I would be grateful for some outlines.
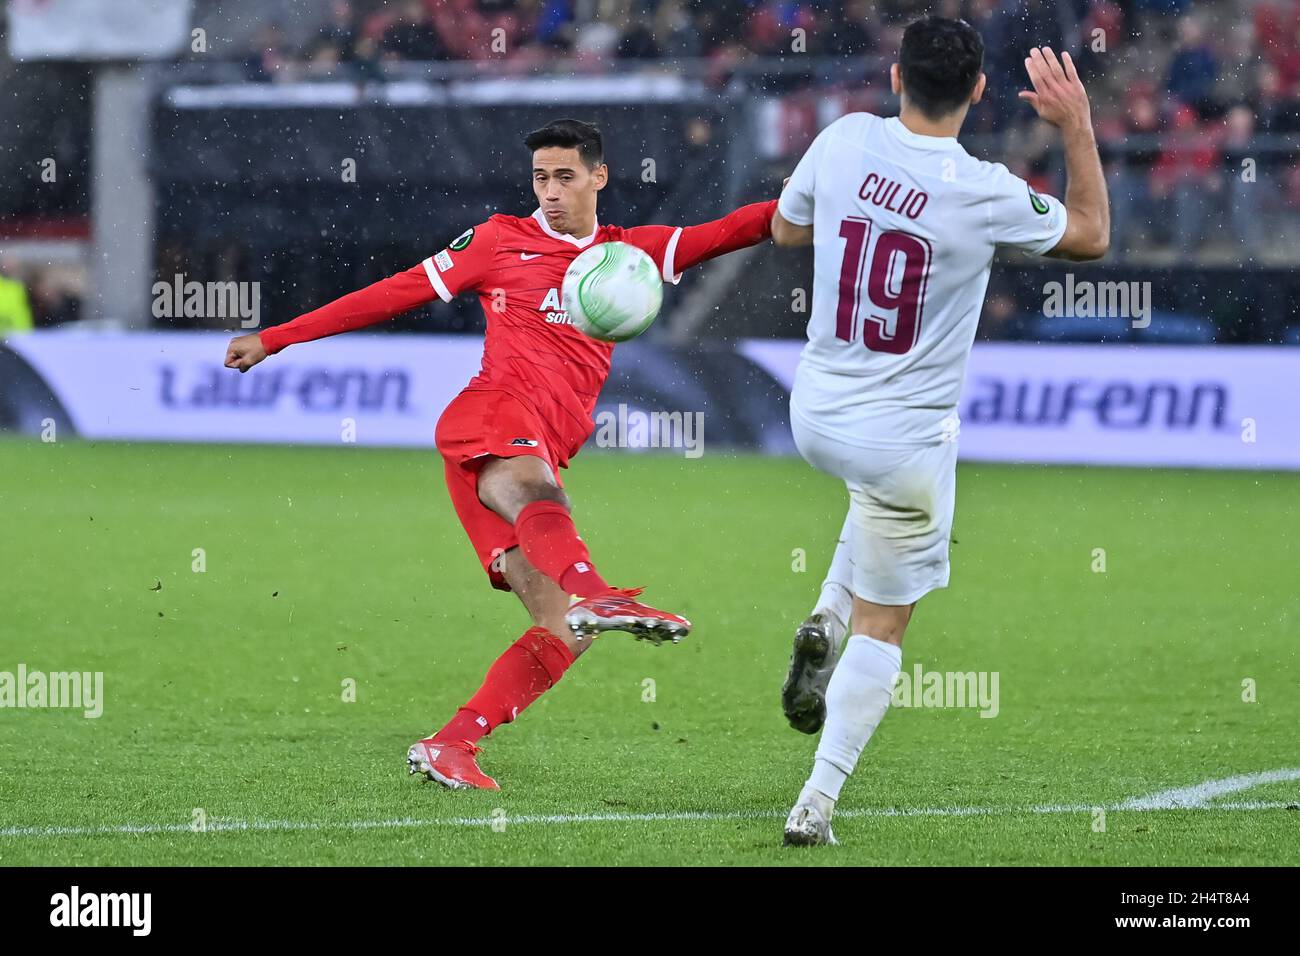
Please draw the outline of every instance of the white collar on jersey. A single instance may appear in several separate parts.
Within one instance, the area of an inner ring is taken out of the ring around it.
[[[587,237],[579,239],[567,234],[559,233],[550,227],[540,207],[532,215],[546,235],[556,239],[568,242],[582,249],[591,244],[600,228],[598,221],[595,221],[592,233]]]
[[[936,149],[950,149],[961,146],[956,137],[949,137],[933,136],[917,133],[910,130],[903,124],[898,116],[886,118],[886,125],[892,133],[905,142],[921,148]]]

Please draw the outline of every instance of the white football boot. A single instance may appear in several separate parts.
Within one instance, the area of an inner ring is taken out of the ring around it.
[[[845,641],[847,627],[829,612],[819,610],[811,614],[796,631],[788,674],[782,689],[782,707],[790,726],[803,733],[815,734],[822,728],[826,714],[825,694],[831,676]]]
[[[839,845],[831,829],[831,819],[836,801],[806,785],[785,822],[783,846],[794,846]]]

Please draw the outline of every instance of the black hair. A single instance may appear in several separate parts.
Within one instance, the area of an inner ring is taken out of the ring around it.
[[[589,169],[593,169],[603,162],[603,141],[599,129],[594,125],[573,119],[560,119],[552,121],[528,134],[523,143],[532,151],[549,147],[576,148],[582,160]]]
[[[953,112],[968,101],[974,89],[982,67],[984,44],[979,34],[967,21],[937,17],[928,17],[913,22],[905,29],[900,50],[900,67],[904,89],[909,102],[928,118],[937,119]]]

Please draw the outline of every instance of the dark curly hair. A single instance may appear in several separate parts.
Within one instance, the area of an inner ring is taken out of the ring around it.
[[[900,52],[900,66],[904,90],[909,102],[929,118],[936,119],[951,113],[967,101],[974,89],[982,67],[984,44],[979,34],[967,21],[928,16],[912,23],[905,29]]]

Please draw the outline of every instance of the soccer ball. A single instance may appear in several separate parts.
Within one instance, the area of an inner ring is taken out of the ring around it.
[[[662,302],[663,286],[659,271],[652,258],[641,249],[623,242],[606,242],[587,249],[571,262],[562,283],[562,305],[574,326],[590,337],[607,342],[622,342],[633,338],[645,331],[656,318]]]

